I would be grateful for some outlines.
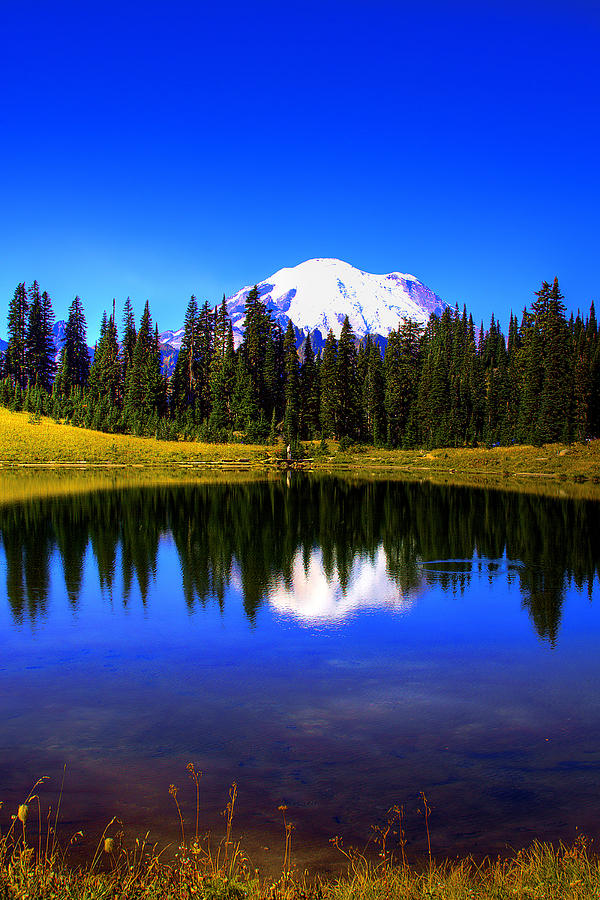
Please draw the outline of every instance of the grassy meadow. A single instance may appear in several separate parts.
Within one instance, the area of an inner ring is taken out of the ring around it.
[[[448,483],[552,493],[561,496],[600,497],[600,439],[585,444],[505,447],[420,450],[391,450],[355,446],[341,450],[337,442],[305,442],[302,447],[302,458],[293,463],[302,470],[343,473],[351,477],[381,477],[440,481]],[[87,489],[95,489],[89,469],[126,470],[128,478],[146,473],[167,478],[206,475],[211,471],[247,472],[256,475],[284,467],[285,447],[234,443],[220,444],[174,441],[159,441],[153,438],[108,434],[56,423],[50,418],[37,418],[25,412],[16,413],[0,407],[0,468],[4,473],[42,468],[55,471],[79,469],[86,470],[88,478]]]

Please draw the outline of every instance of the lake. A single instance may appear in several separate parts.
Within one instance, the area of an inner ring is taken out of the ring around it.
[[[297,863],[328,871],[340,857],[330,838],[361,848],[372,841],[392,805],[403,806],[408,858],[418,858],[427,850],[421,791],[428,797],[432,850],[437,855],[505,853],[535,840],[571,841],[582,833],[598,838],[600,814],[600,506],[597,502],[424,484],[294,475],[270,480],[125,486],[115,481],[89,493],[80,479],[75,493],[46,486],[45,495],[17,501],[0,495],[0,722],[0,784],[3,824],[39,776],[50,776],[41,790],[43,808],[56,805],[64,773],[59,830],[65,842],[79,829],[90,847],[114,814],[123,822],[127,836],[150,831],[153,841],[178,841],[178,818],[168,785],[176,784],[189,835],[194,832],[195,790],[185,766],[191,761],[201,772],[201,830],[221,834],[229,787],[238,784],[234,831],[257,864],[279,866],[283,850],[282,803],[294,825],[293,850]]]

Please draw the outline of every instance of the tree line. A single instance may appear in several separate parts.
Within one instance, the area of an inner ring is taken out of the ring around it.
[[[389,335],[383,354],[375,336],[357,340],[346,317],[338,340],[330,330],[321,353],[315,354],[309,334],[297,349],[296,333],[290,321],[285,332],[269,313],[255,286],[246,298],[243,340],[236,349],[225,299],[215,307],[191,297],[186,310],[181,348],[171,377],[163,374],[158,329],[153,323],[148,302],[137,327],[129,297],[125,303],[119,335],[114,308],[103,316],[92,362],[87,349],[85,312],[78,296],[70,306],[58,365],[52,335],[54,316],[51,299],[35,282],[18,284],[8,309],[8,347],[0,359],[0,404],[52,416],[58,421],[115,433],[123,432],[169,439],[236,440],[275,442],[281,438],[297,447],[298,440],[330,439],[394,447],[464,446],[582,440],[600,435],[600,345],[594,304],[586,316],[568,317],[557,279],[552,283],[543,282],[531,305],[519,317],[511,313],[507,336],[493,315],[488,328],[476,327],[467,310],[447,307],[440,316],[432,315],[425,327],[407,318]]]

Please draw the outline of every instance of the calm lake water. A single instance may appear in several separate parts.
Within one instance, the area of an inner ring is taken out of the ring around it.
[[[294,855],[301,863],[326,868],[338,857],[328,840],[338,834],[346,844],[363,847],[394,803],[404,806],[407,853],[418,857],[426,846],[419,791],[428,796],[433,851],[439,855],[498,853],[540,839],[572,841],[579,833],[600,837],[600,503],[394,482],[357,483],[331,478],[294,477],[289,481],[125,488],[0,504],[0,796],[5,820],[40,775],[50,775],[41,800],[54,804],[66,764],[61,819],[65,838],[81,828],[90,843],[117,814],[130,834],[147,831],[160,841],[177,839],[177,818],[168,785],[176,783],[188,826],[193,831],[195,795],[185,766],[191,761],[204,773],[201,783],[201,830],[220,831],[229,785],[239,785],[235,833],[259,864],[280,863],[283,843],[280,803],[294,824]]]

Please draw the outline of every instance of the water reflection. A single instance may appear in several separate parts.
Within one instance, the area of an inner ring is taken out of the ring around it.
[[[143,833],[157,823],[173,822],[169,840],[178,838],[168,786],[191,760],[203,771],[203,810],[215,810],[213,829],[231,780],[240,783],[240,827],[260,848],[280,839],[280,803],[293,810],[298,845],[326,846],[335,833],[361,846],[392,803],[406,804],[408,838],[426,850],[417,793],[424,789],[436,811],[431,824],[436,853],[494,852],[535,838],[572,840],[575,826],[593,835],[597,829],[597,781],[600,741],[598,564],[599,504],[406,483],[358,483],[330,478],[292,478],[286,481],[133,487],[0,506],[0,645],[3,810],[12,809],[39,774],[50,773],[58,787],[64,763],[69,767],[65,804],[73,831],[101,828],[116,813]]]
[[[381,606],[403,612],[427,587],[435,584],[448,593],[464,592],[473,578],[499,578],[519,584],[523,604],[540,638],[554,645],[558,637],[565,591],[569,583],[590,592],[598,570],[599,507],[597,503],[408,483],[355,484],[334,479],[297,478],[286,482],[148,487],[49,499],[3,507],[0,511],[0,538],[5,555],[7,597],[14,622],[42,620],[47,615],[52,559],[58,552],[70,607],[76,612],[84,583],[84,560],[91,547],[101,589],[110,595],[120,569],[120,601],[126,608],[135,582],[143,603],[147,603],[150,586],[156,575],[161,542],[170,541],[175,546],[179,562],[182,596],[190,612],[214,599],[222,608],[230,582],[239,582],[245,613],[251,623],[267,599],[276,610],[305,621],[339,622],[351,614]]]
[[[335,572],[326,574],[321,550],[313,550],[307,560],[301,550],[297,551],[290,580],[279,579],[269,593],[269,603],[280,614],[293,616],[296,620],[313,625],[341,622],[360,612],[381,608],[398,613],[407,612],[414,601],[416,592],[406,598],[403,597],[397,584],[390,578],[386,556],[381,546],[372,557],[355,554],[347,584],[343,585]]]

